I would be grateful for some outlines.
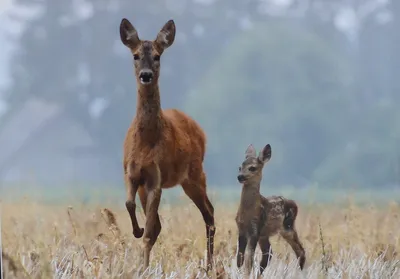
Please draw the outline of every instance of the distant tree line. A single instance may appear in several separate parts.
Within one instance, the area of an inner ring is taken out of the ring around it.
[[[174,45],[162,58],[161,91],[162,107],[177,107],[190,113],[206,130],[208,137],[206,165],[209,183],[219,185],[234,184],[236,171],[247,145],[253,143],[259,148],[269,142],[272,146],[272,160],[265,169],[265,183],[276,185],[288,184],[298,186],[316,183],[328,187],[357,185],[368,187],[399,185],[400,157],[399,93],[400,81],[397,75],[400,57],[397,47],[400,43],[400,2],[393,1],[362,14],[366,5],[374,5],[377,1],[354,1],[352,8],[357,12],[359,23],[356,37],[347,36],[335,27],[334,17],[341,12],[343,1],[304,1],[312,4],[304,6],[301,0],[296,1],[281,14],[275,15],[258,1],[215,1],[208,5],[192,1],[183,3],[157,0],[150,3],[117,0],[113,1],[85,1],[86,5],[78,6],[72,1],[53,1],[15,0],[16,5],[37,7],[41,12],[30,20],[10,13],[10,17],[26,24],[23,32],[15,41],[18,47],[14,54],[11,66],[12,84],[7,90],[7,100],[11,111],[30,98],[35,97],[62,105],[71,117],[79,121],[96,141],[94,152],[102,152],[115,163],[115,168],[121,168],[122,142],[127,128],[135,113],[136,89],[130,55],[120,43],[118,29],[121,17],[127,17],[138,27],[140,37],[151,39],[168,18],[174,18],[177,25],[177,39]],[[96,118],[91,112],[91,106],[100,100],[107,102],[105,108]]]

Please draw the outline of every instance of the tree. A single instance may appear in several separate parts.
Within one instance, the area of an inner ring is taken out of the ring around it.
[[[274,154],[269,167],[267,181],[274,183],[299,183],[311,180],[314,169],[337,147],[345,144],[345,138],[339,136],[345,128],[351,127],[351,121],[348,122],[350,98],[349,89],[352,84],[351,66],[346,61],[346,57],[339,53],[322,39],[298,24],[284,21],[276,24],[261,24],[249,32],[239,35],[221,55],[214,65],[201,81],[199,86],[189,95],[186,105],[196,119],[204,126],[209,138],[208,160],[210,176],[220,183],[235,183],[235,177],[232,172],[240,161],[247,145],[251,143],[261,146],[271,143]],[[343,128],[343,123],[349,126]]]

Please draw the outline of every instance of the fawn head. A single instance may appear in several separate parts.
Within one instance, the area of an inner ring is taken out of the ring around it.
[[[120,35],[122,43],[129,48],[133,56],[134,61],[135,75],[138,82],[143,85],[147,85],[158,82],[160,70],[160,58],[164,50],[171,46],[174,42],[176,30],[173,19],[168,21],[159,32],[155,40],[151,41],[147,40],[140,40],[137,32],[134,26],[130,23],[128,19],[123,18],[120,25]]]
[[[254,147],[251,143],[247,149],[245,153],[245,159],[242,164],[239,168],[239,173],[237,178],[240,183],[250,182],[259,182],[262,177],[262,171],[265,164],[270,160],[271,156],[271,147],[268,143],[261,151],[258,156]]]

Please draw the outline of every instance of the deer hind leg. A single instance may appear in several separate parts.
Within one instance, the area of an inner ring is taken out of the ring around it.
[[[188,179],[182,183],[182,187],[186,195],[193,201],[200,211],[203,217],[204,221],[206,225],[207,247],[207,270],[212,269],[213,265],[214,238],[216,230],[214,224],[214,208],[208,198],[206,191],[206,180],[205,175],[203,171],[198,179],[195,180],[193,176]]]
[[[306,258],[305,255],[305,251],[300,241],[296,230],[294,228],[290,230],[281,231],[280,233],[283,238],[287,241],[292,248],[295,253],[297,258],[298,258],[300,269],[303,270]]]
[[[264,237],[260,237],[259,242],[258,241],[261,250],[262,252],[262,258],[260,262],[260,268],[259,275],[261,275],[265,269],[269,262],[271,257],[272,257],[272,250],[268,235]]]
[[[158,166],[153,164],[153,165],[145,170],[146,176],[146,182],[145,187],[142,187],[139,189],[139,193],[142,205],[145,208],[146,222],[143,241],[144,247],[144,262],[143,266],[145,270],[149,266],[150,256],[151,251],[161,231],[161,223],[159,217],[158,210],[160,202],[162,192],[160,183],[161,179],[160,171]]]
[[[138,222],[136,216],[136,202],[135,204],[136,193],[138,189],[140,182],[139,180],[135,180],[131,175],[129,171],[125,173],[124,178],[127,191],[127,199],[125,204],[131,220],[133,231],[133,235],[137,238],[141,238],[144,232],[144,229],[139,227]]]

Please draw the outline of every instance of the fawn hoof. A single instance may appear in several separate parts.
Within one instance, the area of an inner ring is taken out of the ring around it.
[[[300,270],[303,270],[304,268],[305,262],[305,258],[303,257],[301,257],[299,262]]]
[[[213,267],[212,263],[207,263],[206,271],[208,272],[212,270],[213,268]]]
[[[144,228],[139,228],[136,232],[134,229],[133,234],[135,237],[136,238],[141,238],[143,236],[144,232]]]

